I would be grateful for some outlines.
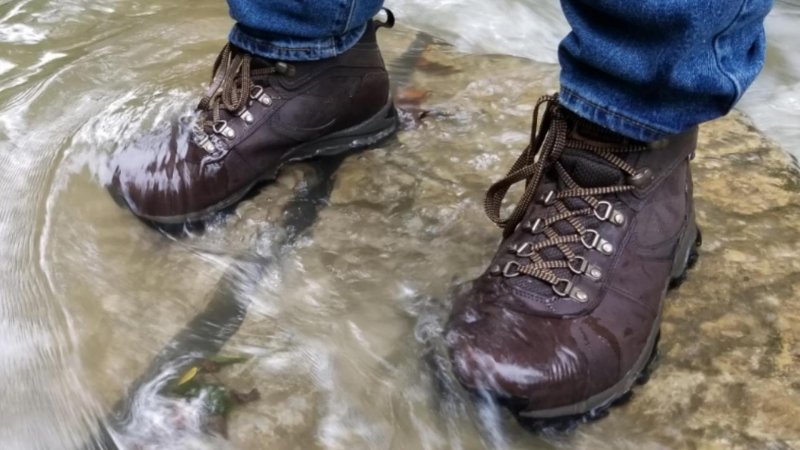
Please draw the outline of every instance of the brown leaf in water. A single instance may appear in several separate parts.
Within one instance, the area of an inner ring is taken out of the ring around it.
[[[403,129],[412,129],[420,126],[422,119],[428,115],[430,111],[420,106],[430,93],[430,91],[420,89],[413,86],[405,86],[398,89],[395,95],[395,104],[400,114],[400,118]]]
[[[415,67],[419,70],[433,75],[441,76],[445,76],[450,75],[461,72],[461,70],[449,65],[443,64],[428,60],[425,56],[419,58]]]
[[[395,96],[396,103],[402,107],[417,106],[421,104],[427,97],[430,93],[430,91],[420,89],[413,86],[405,86],[398,89]]]

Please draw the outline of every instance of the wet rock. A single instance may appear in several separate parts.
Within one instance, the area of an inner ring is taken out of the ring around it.
[[[797,378],[797,365],[792,361],[790,350],[798,341],[797,319],[799,311],[800,266],[796,257],[800,235],[800,201],[797,175],[783,152],[756,130],[745,117],[737,113],[703,127],[694,171],[699,217],[704,239],[700,262],[690,275],[689,281],[673,294],[667,306],[662,338],[663,357],[659,369],[644,390],[649,402],[631,402],[627,408],[632,413],[646,414],[654,403],[668,405],[691,398],[692,408],[681,410],[689,434],[683,438],[684,445],[723,446],[730,448],[788,448],[800,438],[800,426],[794,417],[800,410],[799,402],[790,386]],[[687,369],[703,382],[677,392],[669,387],[684,383]],[[655,421],[667,427],[667,415]]]
[[[331,199],[308,235],[283,252],[279,269],[252,294],[253,306],[239,333],[227,344],[227,352],[253,354],[254,363],[221,374],[225,383],[235,389],[257,388],[263,400],[231,412],[227,432],[237,448],[548,448],[565,446],[582,449],[643,448],[789,448],[800,446],[800,241],[800,180],[784,153],[738,112],[703,127],[694,169],[698,216],[705,240],[699,262],[684,285],[671,293],[664,314],[660,362],[649,383],[637,389],[632,400],[603,419],[561,440],[531,436],[492,408],[475,409],[473,403],[430,373],[424,361],[446,310],[446,294],[453,285],[483,271],[501,235],[485,217],[482,206],[485,189],[504,174],[528,142],[532,108],[537,97],[557,89],[558,68],[511,57],[463,55],[438,42],[429,46],[424,56],[428,69],[414,72],[409,81],[419,107],[448,113],[429,117],[376,149],[347,159],[338,171]],[[247,200],[210,232],[191,241],[193,245],[238,251],[262,247],[281,232],[275,227],[291,191],[303,184],[303,166],[295,166],[277,183]],[[388,60],[399,56],[414,36],[402,30],[381,34]],[[186,278],[172,287],[177,292],[211,284],[208,271],[189,277],[201,262],[188,260]],[[187,305],[171,305],[184,316],[202,300]],[[144,299],[124,310],[135,319]],[[423,323],[426,333],[415,333]]]

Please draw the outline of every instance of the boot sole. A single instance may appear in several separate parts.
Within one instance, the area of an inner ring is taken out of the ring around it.
[[[513,413],[522,426],[536,432],[551,432],[563,433],[571,431],[580,424],[598,420],[608,415],[611,407],[626,403],[633,396],[633,387],[647,383],[653,368],[653,364],[657,357],[661,318],[660,313],[649,336],[647,345],[629,374],[613,386],[579,403],[545,410],[534,410],[524,409],[528,402],[523,399],[498,399],[498,402],[504,405]],[[684,235],[680,242],[673,266],[673,270],[667,290],[678,288],[687,278],[688,272],[696,263],[699,257],[698,249],[702,243],[701,233],[694,224]]]
[[[286,153],[273,168],[265,172],[242,189],[232,194],[222,201],[200,211],[182,215],[166,216],[136,215],[140,218],[158,224],[172,225],[205,221],[215,214],[232,206],[240,201],[259,184],[275,180],[283,168],[289,164],[321,157],[331,157],[366,149],[380,143],[395,134],[398,128],[398,115],[391,100],[383,109],[369,119],[353,127],[330,134],[319,139],[293,148]]]

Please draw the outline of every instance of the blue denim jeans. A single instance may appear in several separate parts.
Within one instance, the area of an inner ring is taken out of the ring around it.
[[[361,37],[365,31],[367,22],[381,10],[383,0],[228,0],[231,15],[237,23],[229,35],[229,40],[239,47],[267,58],[288,61],[302,61],[323,59],[336,56],[353,46]]]
[[[634,139],[650,141],[683,131],[702,122],[723,116],[732,108],[762,68],[765,56],[764,19],[772,5],[772,0],[561,0],[563,11],[573,30],[558,47],[561,66],[561,102],[578,115]],[[368,20],[379,11],[383,0],[228,0],[232,17],[238,22],[228,37],[232,43],[263,57],[286,60],[312,60],[331,57],[344,51],[358,41]]]

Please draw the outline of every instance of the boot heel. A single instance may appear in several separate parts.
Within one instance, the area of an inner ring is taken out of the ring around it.
[[[682,238],[679,244],[679,249],[674,260],[669,289],[677,288],[685,281],[688,275],[688,270],[692,268],[696,263],[699,257],[698,249],[702,243],[702,236],[699,228],[692,218],[692,224]]]

